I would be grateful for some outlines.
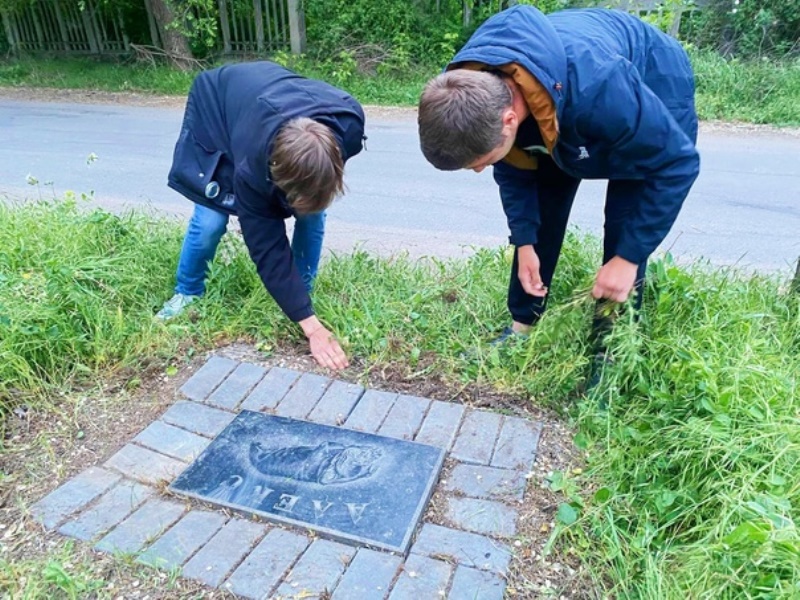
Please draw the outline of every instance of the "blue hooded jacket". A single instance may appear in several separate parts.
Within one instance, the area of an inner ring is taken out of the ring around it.
[[[697,119],[694,108],[694,81],[687,55],[675,40],[637,18],[620,11],[597,9],[564,10],[547,16],[531,6],[515,6],[488,19],[455,56],[448,70],[476,62],[490,69],[516,64],[533,76],[548,93],[555,109],[558,136],[549,154],[564,172],[579,179],[610,179],[608,197],[635,207],[616,249],[616,255],[636,264],[643,262],[666,237],[699,171],[699,157],[696,149]],[[540,223],[535,172],[504,162],[495,164],[494,172],[509,224],[512,245],[535,244]],[[624,181],[625,185],[613,185],[616,180]]]
[[[228,214],[238,215],[245,243],[265,287],[286,315],[293,321],[300,321],[314,314],[312,304],[301,277],[294,263],[284,221],[294,215],[284,193],[271,182],[268,164],[274,139],[281,127],[289,120],[306,116],[329,127],[337,139],[345,161],[361,151],[364,137],[364,113],[357,101],[344,92],[323,82],[305,78],[276,64],[264,61],[228,65],[201,73],[195,80],[189,94],[181,133],[176,145],[168,185],[194,202]]]

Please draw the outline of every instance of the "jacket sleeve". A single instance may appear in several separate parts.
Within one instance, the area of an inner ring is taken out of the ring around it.
[[[540,217],[537,187],[537,171],[519,169],[504,162],[494,164],[493,170],[494,178],[499,187],[502,204],[507,220],[510,233],[509,244],[516,246],[532,245],[538,241],[538,232],[540,224]]]
[[[234,185],[239,219],[244,240],[259,275],[266,289],[289,319],[298,322],[314,314],[312,304],[305,286],[294,262],[283,219],[278,217],[269,217],[259,210],[260,194],[250,186],[244,178],[236,177]]]
[[[618,60],[610,64],[604,73],[598,75],[598,88],[593,95],[595,99],[590,110],[583,112],[577,126],[587,138],[601,138],[611,149],[608,156],[610,172],[631,173],[631,177],[625,179],[624,184],[616,185],[613,180],[609,186],[609,201],[617,200],[635,207],[631,217],[625,225],[615,254],[635,264],[643,262],[665,238],[676,219],[690,189],[699,172],[699,156],[694,144],[680,127],[661,100],[642,82],[638,72],[628,61]]]

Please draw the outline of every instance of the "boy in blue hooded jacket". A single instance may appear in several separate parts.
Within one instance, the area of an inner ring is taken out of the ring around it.
[[[184,241],[177,270],[175,293],[156,316],[163,319],[172,318],[205,292],[205,277],[231,215],[238,216],[244,241],[265,287],[289,319],[299,324],[308,340],[313,357],[323,366],[336,369],[346,367],[349,361],[330,331],[316,318],[309,295],[317,270],[324,236],[325,210],[343,190],[344,162],[361,151],[364,137],[364,113],[357,101],[344,92],[325,83],[304,78],[276,64],[264,61],[228,65],[201,73],[194,81],[188,97],[182,129],[176,146],[167,184],[196,204]],[[286,235],[285,219],[296,218],[291,245]]]
[[[492,164],[515,250],[507,303],[514,323],[500,337],[526,332],[544,312],[547,293],[559,256],[573,199],[581,179],[609,179],[605,207],[603,261],[592,290],[593,297],[623,303],[643,280],[647,258],[667,236],[699,171],[693,73],[686,53],[674,39],[625,12],[601,9],[564,10],[547,16],[531,6],[515,6],[488,19],[457,54],[445,72],[428,83],[420,99],[418,120],[421,148],[428,161],[441,170],[471,169],[477,172]]]

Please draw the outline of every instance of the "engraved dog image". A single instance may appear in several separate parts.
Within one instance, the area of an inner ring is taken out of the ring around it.
[[[323,485],[341,484],[368,477],[376,471],[382,456],[382,450],[373,447],[354,445],[346,446],[340,443],[322,442],[315,447],[307,446],[299,446],[277,449],[267,448],[258,441],[253,441],[250,446],[249,456],[251,464],[260,472],[267,476],[286,478],[298,481],[311,482]]]

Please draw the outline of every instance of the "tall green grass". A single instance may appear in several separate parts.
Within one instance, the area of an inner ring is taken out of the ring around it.
[[[784,126],[800,126],[800,59],[778,61],[769,59],[745,61],[725,59],[715,52],[691,50],[690,54],[694,68],[697,91],[696,97],[698,114],[701,119],[733,120],[746,122]]]
[[[555,408],[574,421],[588,461],[583,475],[554,477],[566,498],[558,513],[558,547],[576,552],[607,594],[621,598],[796,598],[800,596],[800,389],[800,298],[777,278],[748,276],[703,265],[681,268],[667,259],[652,263],[641,318],[635,322],[630,312],[622,312],[609,342],[614,359],[597,387],[585,395],[579,391],[587,376],[587,343],[593,304],[586,294],[600,253],[595,240],[573,232],[569,236],[552,291],[551,308],[528,340],[491,348],[485,341],[506,323],[505,294],[510,258],[505,250],[479,250],[471,259],[449,262],[378,258],[362,252],[328,258],[319,278],[314,300],[320,317],[333,327],[353,358],[354,372],[393,371],[410,380],[438,381],[452,391],[468,385],[513,393],[522,401]],[[163,325],[151,317],[170,292],[183,226],[138,214],[115,216],[99,210],[83,212],[73,200],[0,207],[0,400],[7,409],[23,397],[30,405],[54,391],[127,366],[180,360],[189,352],[238,337],[257,342],[266,353],[302,343],[297,328],[283,318],[262,287],[239,238],[227,238],[212,269],[207,296],[185,316]]]
[[[746,278],[698,267],[685,270],[664,262],[654,265],[649,305],[641,324],[624,323],[617,327],[610,342],[616,363],[606,371],[600,386],[578,405],[579,442],[588,447],[592,493],[575,493],[573,506],[583,518],[569,528],[568,541],[578,547],[613,593],[622,598],[800,598],[800,372],[800,296],[784,292],[778,281],[759,277]]]
[[[690,49],[690,56],[694,67],[697,87],[697,108],[700,118],[795,126],[800,125],[800,60],[768,60],[754,61],[727,60],[713,52]],[[40,59],[26,58],[0,64],[0,86],[10,87],[19,86],[46,87],[65,89],[90,89],[180,95],[187,93],[195,73],[183,73],[165,66],[154,66],[83,59]],[[365,104],[415,106],[426,81],[438,73],[442,65],[421,65],[369,75],[360,72],[352,59],[332,57],[323,62],[282,54],[274,58],[306,76],[325,80],[348,91]]]

